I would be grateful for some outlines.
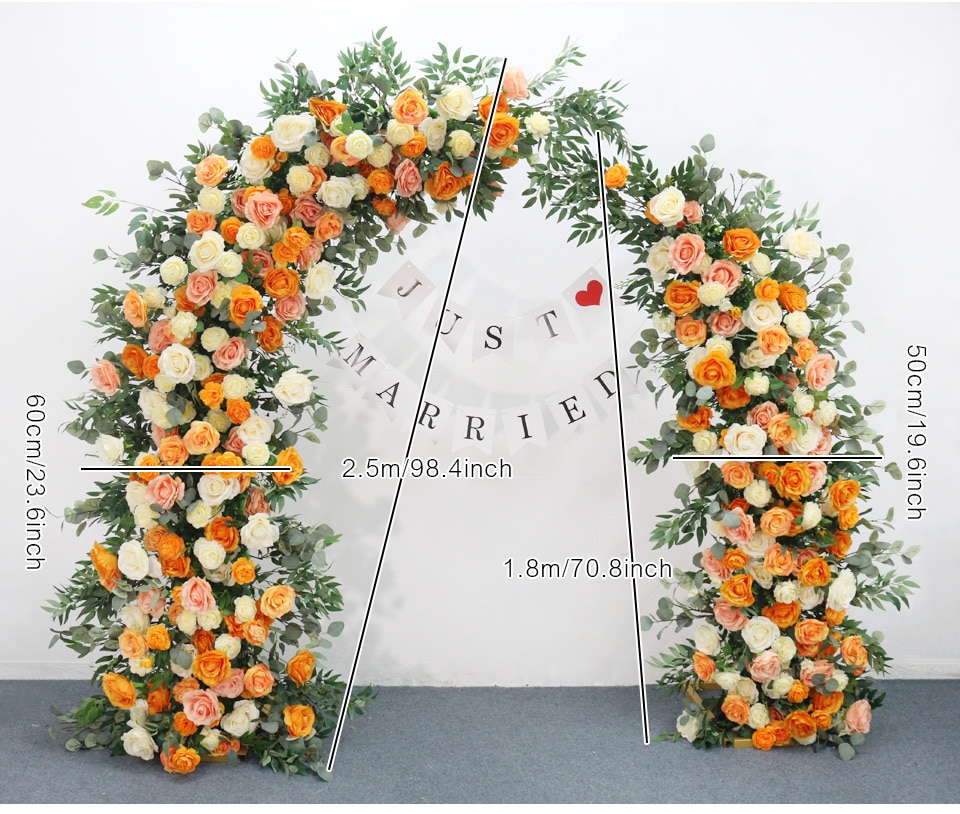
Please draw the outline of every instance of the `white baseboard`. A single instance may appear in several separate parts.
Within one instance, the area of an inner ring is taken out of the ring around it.
[[[0,680],[89,680],[93,670],[92,666],[77,662],[0,662]],[[921,680],[944,679],[960,679],[960,660],[908,660],[898,659],[882,679],[902,679]],[[399,684],[391,680],[378,681],[375,676],[369,676],[364,681],[379,686],[394,686]],[[425,680],[422,685],[442,686],[433,680]],[[417,681],[405,681],[402,685],[416,685]],[[458,686],[474,686],[467,681]],[[528,682],[522,686],[539,686]]]

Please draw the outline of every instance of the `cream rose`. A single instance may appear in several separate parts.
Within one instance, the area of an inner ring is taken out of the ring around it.
[[[676,319],[674,314],[670,313],[664,314],[657,314],[653,316],[652,320],[654,328],[662,335],[670,335],[674,333]]]
[[[746,368],[754,368],[767,369],[775,365],[780,356],[769,354],[765,354],[761,348],[758,341],[754,341],[740,356],[741,367]]]
[[[524,119],[523,123],[526,130],[533,135],[539,138],[546,137],[550,131],[550,123],[546,116],[538,112],[532,114]]]
[[[300,151],[304,146],[305,139],[308,135],[316,132],[316,119],[310,112],[294,115],[281,115],[275,120],[270,134],[273,142],[277,149],[288,153]]]
[[[270,455],[270,451],[265,443],[246,443],[242,451],[243,460],[250,466],[263,466],[269,461]]]
[[[821,441],[821,432],[819,427],[809,418],[804,416],[797,419],[801,426],[801,431],[797,432],[793,440],[788,444],[786,448],[789,453],[795,455],[806,455],[811,453]]]
[[[366,161],[375,168],[381,168],[387,166],[391,161],[393,157],[393,148],[390,143],[384,143],[374,148],[374,149]]]
[[[798,593],[798,599],[802,610],[808,611],[813,609],[823,603],[824,599],[824,594],[822,590],[818,588],[810,586],[801,586]]]
[[[716,628],[711,625],[704,624],[697,627],[694,631],[693,638],[696,649],[708,656],[715,656],[719,652],[721,644],[720,636]]]
[[[138,481],[129,481],[125,486],[125,496],[126,502],[130,511],[134,511],[136,507],[147,503],[147,497],[146,495],[147,485]]]
[[[198,271],[203,271],[216,268],[222,256],[225,246],[224,239],[219,233],[212,231],[207,231],[191,246],[188,255],[190,262]]]
[[[197,625],[201,628],[210,631],[217,629],[222,624],[222,616],[219,610],[215,609],[197,614]]]
[[[435,153],[441,150],[446,140],[446,135],[447,129],[446,120],[442,118],[432,118],[428,117],[418,125],[418,129],[426,140],[427,149]]]
[[[740,674],[729,671],[719,671],[714,674],[713,680],[726,692],[732,692],[736,687],[741,678]]]
[[[836,419],[838,414],[837,407],[833,401],[824,400],[814,412],[812,416],[813,422],[819,426],[831,426]]]
[[[257,415],[252,415],[238,427],[237,435],[245,444],[258,443],[266,444],[272,436],[274,431],[274,422],[270,419],[265,418]]]
[[[225,197],[222,191],[216,187],[203,187],[198,195],[197,204],[199,209],[210,214],[217,215],[222,212],[226,204]]]
[[[723,354],[726,358],[731,358],[733,354],[733,345],[729,340],[722,336],[713,336],[706,342],[705,347],[708,353],[716,351]]]
[[[213,372],[213,367],[210,358],[201,354],[194,354],[195,369],[194,378],[195,381],[202,381],[209,377]]]
[[[783,665],[788,665],[796,655],[796,645],[792,638],[788,636],[782,636],[771,646],[780,658]]]
[[[655,282],[660,283],[665,281],[671,268],[669,254],[675,238],[665,237],[649,248],[645,263],[650,272]]]
[[[236,238],[236,242],[239,248],[243,250],[254,250],[260,248],[263,244],[265,240],[265,233],[257,226],[251,222],[246,222],[241,225],[237,231]]]
[[[772,272],[771,262],[768,256],[758,252],[751,258],[748,262],[755,276],[760,277],[766,277]]]
[[[228,374],[223,380],[221,384],[224,394],[227,399],[234,399],[243,398],[248,392],[247,382],[246,378],[237,374]]]
[[[827,598],[827,607],[832,610],[839,611],[844,611],[848,609],[856,595],[856,579],[851,571],[843,569],[829,587]]]
[[[130,628],[142,634],[145,634],[150,625],[150,617],[136,605],[126,605],[120,611],[118,617],[120,621],[126,628]]]
[[[200,563],[203,568],[207,570],[214,570],[224,563],[226,555],[226,551],[218,542],[202,538],[194,544],[193,551],[193,555]]]
[[[148,309],[155,310],[163,308],[165,303],[165,296],[162,290],[156,286],[150,286],[144,289],[143,296],[144,304]]]
[[[725,288],[721,283],[715,282],[708,282],[701,285],[697,290],[697,297],[702,304],[709,307],[716,307],[725,299],[727,293]]]
[[[814,259],[820,256],[821,248],[817,236],[807,230],[791,229],[782,236],[780,246],[795,258],[807,260]]]
[[[118,551],[118,567],[121,573],[130,580],[139,581],[146,577],[149,571],[149,556],[141,544],[136,541],[127,541],[121,545]]]
[[[304,156],[308,164],[319,167],[326,167],[330,160],[330,156],[329,147],[319,141],[309,147],[304,152]]]
[[[279,539],[279,528],[270,521],[268,513],[258,513],[251,516],[240,531],[241,542],[252,554],[257,555],[269,550]]]
[[[751,677],[740,677],[734,691],[746,701],[749,706],[757,702],[759,698],[759,692],[756,684]]]
[[[161,373],[177,384],[186,383],[192,380],[195,372],[195,362],[191,351],[179,343],[168,346],[160,355],[158,365]]]
[[[221,718],[220,728],[231,736],[239,738],[256,730],[260,713],[255,703],[251,700],[244,699],[235,703],[232,711]]]
[[[467,131],[461,130],[456,130],[450,133],[448,140],[448,145],[454,158],[459,160],[465,158],[471,154],[476,145],[475,141]]]
[[[274,395],[280,403],[287,407],[308,401],[313,391],[312,384],[309,378],[303,374],[292,370],[287,370],[281,376],[272,391]]]
[[[121,737],[124,750],[128,755],[147,761],[151,760],[159,750],[159,748],[149,733],[142,727],[138,725],[132,725]]]
[[[220,506],[223,502],[236,496],[239,492],[239,480],[235,478],[228,479],[216,474],[203,474],[199,480],[197,486],[199,496],[203,502],[212,507]]]
[[[777,583],[774,587],[774,598],[779,603],[789,604],[798,600],[800,584],[795,580],[786,580]]]
[[[317,194],[318,199],[327,206],[333,209],[343,210],[348,208],[353,200],[354,194],[354,189],[350,181],[345,178],[333,177],[322,183]]]
[[[744,388],[747,394],[751,396],[758,396],[766,394],[769,390],[769,380],[767,376],[757,370],[744,377]]]
[[[239,638],[226,634],[222,634],[215,639],[214,648],[224,653],[231,661],[236,658],[239,654],[242,642]]]
[[[238,167],[245,180],[250,184],[258,184],[271,174],[272,161],[269,159],[260,159],[255,157],[248,146],[243,152],[238,163]]]
[[[203,528],[213,519],[214,513],[214,509],[200,500],[196,500],[189,508],[186,515],[187,522],[194,528]]]
[[[336,271],[327,261],[322,261],[311,266],[308,271],[304,283],[304,293],[309,299],[322,300],[333,290],[337,278]]]
[[[386,129],[386,138],[389,143],[395,146],[402,146],[412,139],[415,135],[415,131],[413,126],[409,124],[401,123],[392,118],[388,123]]]
[[[812,412],[815,406],[815,401],[813,396],[805,390],[797,388],[794,393],[794,399],[795,411],[797,415],[805,415]]]
[[[373,142],[370,136],[361,130],[355,130],[346,137],[345,144],[345,148],[348,153],[355,158],[362,160],[366,159],[372,152],[374,148]]]
[[[751,560],[746,565],[744,569],[747,574],[753,576],[755,582],[761,587],[768,590],[772,587],[774,575],[770,571],[766,569],[762,561],[758,560]]]
[[[357,201],[365,199],[369,195],[370,189],[368,182],[363,176],[359,174],[349,176],[349,181],[353,191],[353,199]]]
[[[213,426],[219,432],[224,433],[230,429],[232,422],[225,412],[221,410],[209,410],[205,417],[207,422]]]
[[[693,715],[685,711],[678,717],[676,727],[679,734],[689,742],[693,742],[700,733],[703,721],[703,716],[697,715]]]
[[[803,311],[796,311],[788,313],[784,318],[783,323],[784,327],[789,335],[795,338],[801,338],[808,337],[812,328],[812,323],[808,315]]]
[[[242,624],[251,621],[256,617],[257,609],[256,601],[251,596],[240,596],[234,602],[235,615],[236,620]]]
[[[771,648],[780,636],[780,629],[773,621],[763,616],[755,616],[750,618],[741,632],[741,637],[753,653],[758,653]]]
[[[168,328],[175,338],[182,341],[194,333],[197,323],[197,318],[192,312],[179,312],[170,320]]]
[[[718,437],[716,433],[708,430],[702,430],[693,434],[693,446],[696,452],[700,454],[709,454],[717,450],[718,446]]]
[[[98,436],[95,444],[98,457],[104,463],[108,465],[115,465],[119,463],[124,453],[124,445],[122,439],[108,435],[102,434]]]
[[[473,90],[465,84],[459,84],[445,87],[443,96],[436,100],[436,107],[439,114],[445,118],[460,121],[466,120],[474,110]]]
[[[683,211],[685,200],[681,191],[675,187],[668,187],[653,197],[649,202],[649,212],[657,221],[666,226],[674,226],[683,219]]]
[[[769,710],[763,703],[754,703],[750,708],[747,721],[747,725],[754,729],[759,729],[769,724],[770,720]]]
[[[303,165],[297,165],[290,168],[287,173],[286,180],[290,193],[295,197],[299,197],[308,191],[313,185],[315,180],[313,175],[307,167]]]
[[[187,264],[179,257],[174,256],[168,258],[161,263],[159,270],[160,276],[164,283],[171,286],[177,286],[184,280],[189,272]]]
[[[731,454],[745,456],[755,455],[761,453],[767,441],[766,432],[760,427],[756,425],[743,425],[735,423],[728,427],[724,440],[724,448]]]
[[[758,332],[763,328],[781,324],[783,313],[779,305],[775,302],[767,302],[754,298],[743,312],[741,318],[745,326],[754,332]]]

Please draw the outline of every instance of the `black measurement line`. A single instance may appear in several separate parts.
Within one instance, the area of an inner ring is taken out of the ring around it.
[[[198,471],[261,472],[292,472],[292,466],[262,466],[258,467],[241,465],[199,465],[161,466],[79,466],[80,471],[132,472],[163,472]]]
[[[742,456],[707,454],[675,454],[671,459],[679,460],[732,462],[741,461],[745,462],[762,460],[781,461],[823,461],[830,462],[853,461],[882,461],[884,456],[878,455],[795,455],[761,454]]]
[[[464,237],[465,229],[471,213],[479,184],[496,108],[502,86],[507,63],[504,58],[479,152],[473,180],[469,192],[458,241],[440,311],[423,381],[407,443],[404,459],[409,458],[425,396],[433,361],[450,295],[454,276]],[[356,650],[339,712],[326,768],[328,772],[332,771],[344,725],[359,662],[385,558],[386,551],[400,495],[405,479],[405,472],[401,472],[397,485],[376,568],[359,636]]]
[[[630,562],[636,562],[632,522],[625,433],[623,415],[622,392],[617,351],[618,347],[609,238],[609,229],[601,143],[601,133],[596,133],[598,181],[602,214],[604,243],[613,352],[613,363],[616,379],[617,409],[619,424],[624,496]],[[645,686],[644,665],[645,659],[643,647],[639,606],[638,587],[634,580],[632,587],[638,670],[644,745],[650,745],[648,706]]]

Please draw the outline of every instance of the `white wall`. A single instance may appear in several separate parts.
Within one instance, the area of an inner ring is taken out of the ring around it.
[[[869,333],[852,335],[846,350],[858,359],[857,395],[863,402],[882,397],[890,408],[876,419],[891,459],[905,460],[905,347],[928,345],[930,369],[924,381],[930,467],[923,495],[929,510],[922,523],[904,520],[905,485],[887,480],[873,504],[878,515],[895,506],[899,536],[924,548],[911,571],[922,587],[909,612],[860,615],[886,632],[886,644],[904,675],[960,675],[960,641],[954,632],[960,552],[948,514],[959,427],[950,403],[956,395],[956,234],[958,10],[955,6],[491,5],[485,17],[464,22],[457,7],[352,5],[342,23],[317,6],[267,6],[0,6],[6,43],[3,55],[5,125],[2,129],[5,316],[4,341],[2,570],[8,582],[0,597],[4,633],[0,677],[47,678],[88,674],[65,648],[47,649],[50,620],[39,608],[94,542],[50,521],[42,539],[47,562],[41,572],[24,572],[24,396],[42,392],[50,405],[43,438],[50,512],[59,512],[93,485],[78,471],[87,447],[57,430],[70,416],[62,402],[82,389],[64,366],[70,358],[97,359],[93,329],[83,325],[92,286],[116,275],[90,258],[98,246],[126,247],[125,218],[97,219],[78,204],[99,188],[112,188],[131,201],[163,204],[162,188],[146,181],[146,159],[179,160],[185,144],[198,138],[195,118],[211,105],[249,121],[260,108],[257,84],[293,49],[321,75],[333,73],[335,52],[386,24],[413,60],[427,54],[438,39],[478,52],[505,55],[532,75],[545,66],[568,34],[576,37],[589,59],[572,82],[590,86],[612,76],[627,82],[628,129],[661,167],[674,163],[706,131],[717,135],[719,164],[766,172],[778,180],[789,206],[820,200],[826,241],[850,243],[857,260],[850,305]],[[616,421],[608,420],[551,442],[509,457],[517,474],[512,481],[407,481],[358,679],[379,684],[547,685],[628,684],[636,680],[628,584],[584,580],[506,581],[504,559],[618,556],[627,553]],[[324,479],[298,507],[306,520],[327,522],[345,535],[334,554],[334,572],[344,585],[346,630],[330,660],[339,671],[349,666],[395,483],[341,480],[343,457],[395,459],[402,454],[407,427],[391,423],[352,389],[346,375],[320,361],[331,408],[330,431],[306,463]],[[453,297],[472,308],[518,314],[556,294],[589,265],[603,263],[600,243],[572,251],[564,228],[521,206],[516,178],[492,219],[470,223]],[[500,407],[541,399],[587,373],[608,351],[608,335],[601,329],[567,352],[522,350],[513,369],[439,349],[430,390],[454,401]],[[369,311],[352,322],[414,371],[426,364],[427,339],[398,318],[392,303],[371,295]],[[679,466],[652,476],[630,471],[638,559],[650,559],[646,536],[683,473]],[[454,234],[438,227],[410,254],[412,260],[442,280]],[[644,395],[627,399],[626,432],[631,441],[655,433],[660,420]],[[414,452],[450,460],[454,453],[418,440]],[[401,261],[389,257],[370,275],[375,288]],[[643,585],[643,610],[655,609],[660,586]],[[620,310],[625,336],[641,327],[637,315]],[[680,567],[695,551],[681,548],[666,555]],[[614,275],[626,276],[628,255],[619,252]],[[661,645],[648,633],[648,654]]]

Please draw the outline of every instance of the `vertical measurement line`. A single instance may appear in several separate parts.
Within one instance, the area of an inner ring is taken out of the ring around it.
[[[452,284],[464,237],[466,226],[474,204],[492,127],[495,109],[501,91],[507,63],[505,58],[502,63],[490,113],[485,128],[464,215],[460,233],[440,311],[411,429],[409,435],[404,458],[409,458],[426,392],[443,321],[452,288]],[[386,550],[406,472],[402,470],[395,492],[358,640],[357,646],[342,701],[327,763],[327,771],[332,771],[344,725],[363,645],[385,558]]]
[[[631,507],[623,411],[620,369],[617,352],[618,348],[609,238],[609,229],[601,143],[601,134],[597,131],[597,165],[602,217],[613,351],[613,363],[616,379],[617,402],[619,425],[624,497],[630,561],[636,562],[632,523]],[[648,706],[645,685],[644,666],[645,659],[643,647],[639,607],[638,588],[636,580],[631,580],[633,597],[634,616],[644,745],[650,745]]]

